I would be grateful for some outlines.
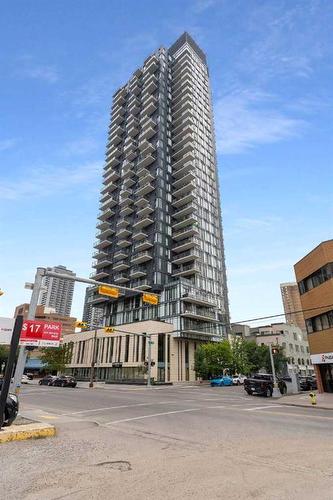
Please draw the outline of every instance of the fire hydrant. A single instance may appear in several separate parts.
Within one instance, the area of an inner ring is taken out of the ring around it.
[[[311,403],[313,406],[317,404],[317,396],[316,394],[311,392],[309,395],[311,402]]]

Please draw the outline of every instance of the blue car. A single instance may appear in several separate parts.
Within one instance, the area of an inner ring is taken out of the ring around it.
[[[217,386],[221,387],[222,386],[231,386],[233,385],[233,381],[232,377],[226,376],[220,376],[222,377],[218,377],[211,380],[210,384],[212,387]]]

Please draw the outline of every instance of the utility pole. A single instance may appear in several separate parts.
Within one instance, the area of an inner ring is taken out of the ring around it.
[[[152,346],[151,334],[145,334],[146,337],[148,341],[148,370],[147,383],[147,387],[151,387],[151,344]]]
[[[38,267],[36,272],[34,284],[33,285],[31,298],[28,313],[27,319],[31,320],[35,319],[36,311],[38,303],[40,293],[42,286],[42,279],[45,274],[45,268]],[[20,389],[22,376],[24,371],[27,355],[27,351],[25,346],[21,346],[20,349],[13,382],[11,387],[14,392],[18,395]]]
[[[276,376],[275,369],[273,354],[272,350],[272,346],[273,345],[269,344],[269,349],[271,365],[272,369],[273,381],[273,390],[272,397],[280,397],[279,391],[278,389]]]
[[[94,376],[95,372],[96,356],[96,348],[97,332],[97,328],[95,328],[94,336],[93,349],[91,366],[90,377],[89,388],[93,388],[94,386]]]

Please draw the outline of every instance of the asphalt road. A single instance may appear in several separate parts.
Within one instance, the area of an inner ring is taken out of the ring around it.
[[[48,500],[69,499],[73,500],[98,499],[228,499],[310,499],[333,500],[333,411],[310,408],[288,407],[270,399],[246,395],[241,387],[212,388],[205,386],[180,386],[155,388],[115,386],[94,389],[45,387],[32,385],[24,388],[21,394],[21,411],[24,415],[54,423],[58,429],[58,437],[45,440],[8,443],[0,448],[1,499]]]

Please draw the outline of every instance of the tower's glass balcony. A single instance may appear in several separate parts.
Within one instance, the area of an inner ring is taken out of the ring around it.
[[[180,177],[172,183],[174,189],[177,190],[184,186],[186,186],[190,184],[191,182],[195,180],[195,176],[193,172],[189,171],[191,172],[186,173],[183,177]]]
[[[177,264],[178,265],[192,261],[199,259],[199,255],[197,251],[195,250],[192,249],[179,253],[175,255],[172,261],[173,264]]]
[[[140,263],[146,262],[150,260],[152,260],[152,256],[149,251],[141,251],[143,252],[138,252],[138,253],[132,256],[131,261],[133,263],[139,264]]]
[[[180,266],[173,271],[173,276],[189,276],[191,275],[200,273],[200,266],[195,263],[197,262],[193,262],[193,263]]]
[[[178,229],[184,228],[190,225],[196,224],[197,223],[197,219],[195,215],[193,214],[191,214],[179,220],[172,225],[172,229],[175,231],[180,230]]]
[[[172,193],[175,199],[183,198],[185,194],[186,194],[195,190],[195,183],[192,181],[187,184],[182,186]]]
[[[129,268],[130,266],[126,260],[119,260],[115,262],[114,262],[112,267],[113,271],[121,271]]]

